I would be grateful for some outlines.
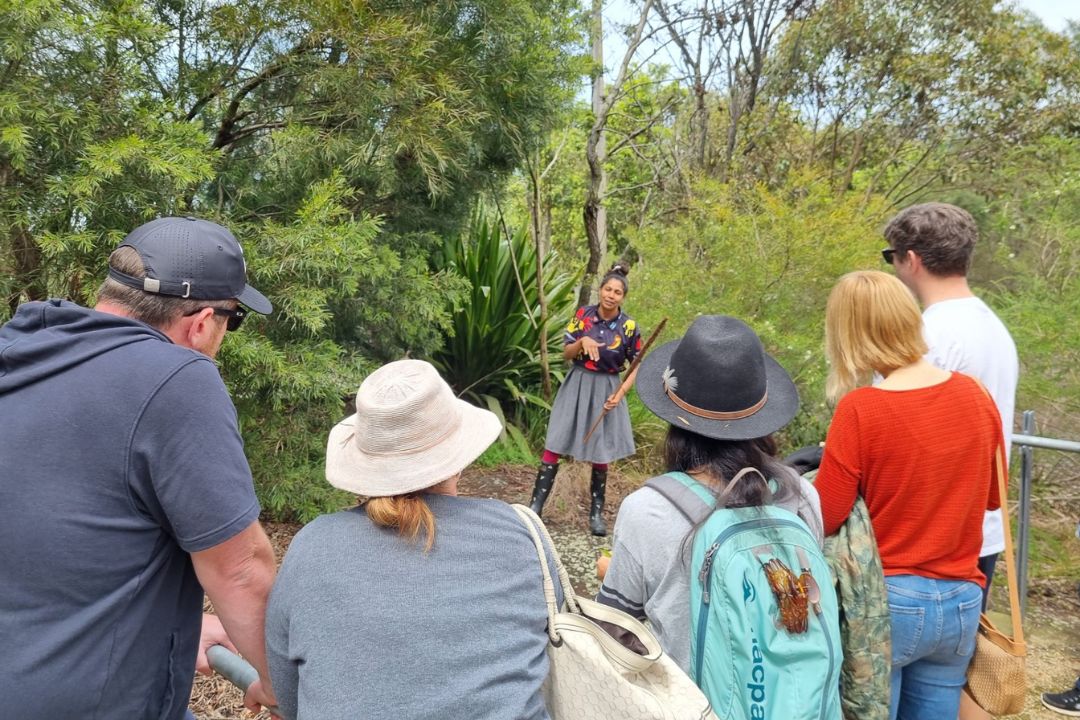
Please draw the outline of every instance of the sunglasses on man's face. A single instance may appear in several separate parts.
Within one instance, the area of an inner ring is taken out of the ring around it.
[[[886,248],[880,251],[885,263],[892,265],[894,262],[895,253],[898,252],[893,248]]]
[[[226,327],[227,331],[234,331],[238,329],[249,312],[243,308],[231,309],[211,307],[214,315],[223,316],[227,318]],[[201,309],[187,314],[187,316],[193,315],[203,310]]]
[[[227,331],[235,331],[240,327],[244,319],[248,314],[246,310],[242,308],[232,309],[216,308],[212,308],[215,315],[223,316],[227,318],[226,327]]]

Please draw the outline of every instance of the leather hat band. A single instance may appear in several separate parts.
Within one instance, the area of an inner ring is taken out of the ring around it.
[[[665,388],[666,395],[680,408],[698,417],[715,420],[734,420],[743,419],[751,416],[761,409],[766,404],[768,395],[767,391],[757,403],[743,410],[725,412],[708,410],[691,405],[680,398],[669,388]]]

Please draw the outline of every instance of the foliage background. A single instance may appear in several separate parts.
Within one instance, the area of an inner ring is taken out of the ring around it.
[[[24,301],[57,295],[92,304],[108,253],[131,228],[157,215],[197,213],[230,226],[246,248],[251,279],[275,304],[275,315],[232,336],[221,354],[223,374],[234,396],[261,500],[271,516],[308,518],[341,502],[321,481],[325,434],[368,369],[404,354],[430,356],[452,330],[452,315],[471,288],[464,277],[431,261],[445,241],[465,229],[479,194],[501,186],[524,152],[537,143],[569,104],[584,67],[576,5],[568,0],[389,1],[289,0],[0,0],[0,321]]]
[[[246,248],[252,282],[270,295],[277,311],[228,338],[219,359],[236,404],[261,500],[272,517],[306,519],[346,501],[321,481],[325,437],[367,371],[404,355],[434,359],[467,397],[500,410],[513,428],[485,461],[526,458],[539,447],[547,417],[540,387],[537,258],[544,262],[550,316],[546,338],[557,358],[561,328],[587,255],[583,225],[586,135],[595,119],[578,88],[594,68],[586,58],[587,9],[574,0],[0,0],[0,321],[26,300],[58,295],[91,304],[109,252],[132,227],[158,215],[196,213],[229,225]],[[1022,372],[1018,409],[1036,409],[1042,434],[1075,438],[1080,424],[1080,120],[1080,27],[1052,33],[1030,16],[987,0],[940,2],[853,0],[704,0],[697,4],[652,2],[645,26],[656,44],[701,50],[631,57],[608,124],[609,255],[633,262],[627,308],[646,330],[668,316],[667,340],[678,336],[698,313],[727,313],[746,318],[799,383],[803,410],[782,437],[787,449],[821,439],[831,414],[823,399],[822,321],[826,293],[841,273],[878,264],[883,222],[901,206],[931,198],[954,202],[973,212],[982,232],[972,279],[977,292],[1001,314],[1020,348]],[[633,400],[631,413],[646,462],[662,428]],[[1059,483],[1080,475],[1072,458],[1052,466]]]

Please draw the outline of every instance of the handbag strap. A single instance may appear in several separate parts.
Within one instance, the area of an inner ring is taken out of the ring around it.
[[[581,610],[577,603],[569,576],[545,526],[539,517],[529,508],[515,503],[512,507],[530,534],[538,557],[543,578],[543,586],[548,612],[548,634],[552,643],[558,644],[562,642],[555,629],[555,616],[557,612],[556,595],[544,545],[545,539],[556,566],[556,570],[563,592],[564,602],[570,612],[581,615]]]
[[[998,478],[999,499],[1003,518],[1003,527],[1005,543],[1005,552],[1006,570],[1008,582],[1013,639],[1018,643],[1024,643],[1020,606],[1018,584],[1016,576],[1015,563],[1011,531],[1011,525],[1008,513],[1008,488],[1006,471],[1004,465],[1004,447],[999,445],[995,454],[996,473]]]
[[[997,476],[999,495],[999,499],[1003,522],[1003,530],[1005,545],[1006,575],[1007,573],[1013,640],[1018,643],[1023,643],[1022,619],[1020,609],[1018,582],[1016,577],[1015,560],[1008,509],[1008,478],[1007,471],[1004,461],[1004,444],[997,446],[995,453],[995,472]],[[976,384],[987,398],[994,404],[994,401],[987,388],[977,379],[973,378]]]

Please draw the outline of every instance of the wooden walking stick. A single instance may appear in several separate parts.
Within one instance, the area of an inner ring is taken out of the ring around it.
[[[631,363],[624,379],[617,391],[621,391],[625,393],[633,375],[643,358],[666,324],[668,318],[664,317],[656,327]],[[583,444],[587,443],[594,432],[600,425],[609,410],[605,408],[583,438]]]

